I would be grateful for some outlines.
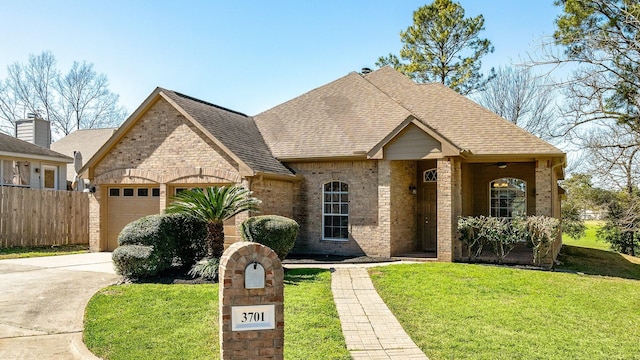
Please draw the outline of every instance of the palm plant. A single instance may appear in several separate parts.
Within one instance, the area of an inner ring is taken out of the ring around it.
[[[252,192],[239,185],[232,185],[227,187],[209,187],[205,189],[196,188],[178,193],[173,199],[174,200],[166,209],[166,213],[184,213],[190,215],[207,222],[207,235],[206,239],[207,259],[219,258],[222,254],[224,250],[224,229],[223,225],[224,221],[244,211],[257,211],[260,200],[251,196]]]

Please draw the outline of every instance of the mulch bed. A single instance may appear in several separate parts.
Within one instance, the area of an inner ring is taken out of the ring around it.
[[[303,254],[291,254],[282,262],[286,270],[286,264],[352,264],[375,263],[397,261],[394,259],[383,257],[374,257],[364,256],[352,257],[333,255]],[[173,268],[163,272],[157,276],[153,277],[138,279],[123,279],[122,283],[142,283],[165,284],[215,284],[218,280],[209,280],[202,278],[193,278],[188,273],[188,269],[179,269]]]

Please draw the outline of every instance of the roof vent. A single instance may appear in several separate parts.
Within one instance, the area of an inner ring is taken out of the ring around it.
[[[371,69],[367,67],[363,67],[361,70],[361,74],[365,75],[371,73],[372,71]]]

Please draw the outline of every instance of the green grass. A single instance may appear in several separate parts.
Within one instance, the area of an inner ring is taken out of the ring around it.
[[[577,246],[564,245],[558,258],[560,264],[555,268],[559,270],[565,270],[587,274],[640,280],[640,258],[609,251]]]
[[[378,292],[412,338],[430,359],[640,359],[640,281],[626,279],[517,269],[504,267],[449,263],[432,263],[413,265],[395,265],[369,270]]]
[[[610,250],[610,247],[608,243],[604,241],[598,240],[596,236],[596,231],[605,223],[601,221],[586,221],[585,224],[587,227],[586,232],[586,236],[580,239],[576,240],[564,234],[562,238],[563,244],[590,248],[604,250]]]
[[[6,259],[27,258],[33,257],[52,256],[85,253],[89,252],[88,245],[61,245],[59,246],[29,247],[16,247],[0,248],[0,260]]]
[[[210,359],[219,357],[218,320],[218,285],[178,285],[132,284],[107,287],[91,299],[85,317],[85,343],[97,356],[107,359]],[[330,272],[322,270],[289,270],[285,277],[285,359],[349,359],[330,288]]]

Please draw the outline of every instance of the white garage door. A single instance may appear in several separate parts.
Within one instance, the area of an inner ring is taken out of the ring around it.
[[[159,207],[160,191],[158,187],[128,187],[108,187],[107,192],[108,201],[107,204],[108,213],[107,218],[107,237],[108,241],[107,250],[112,251],[118,246],[117,239],[120,232],[127,224],[144,216],[159,213]]]

